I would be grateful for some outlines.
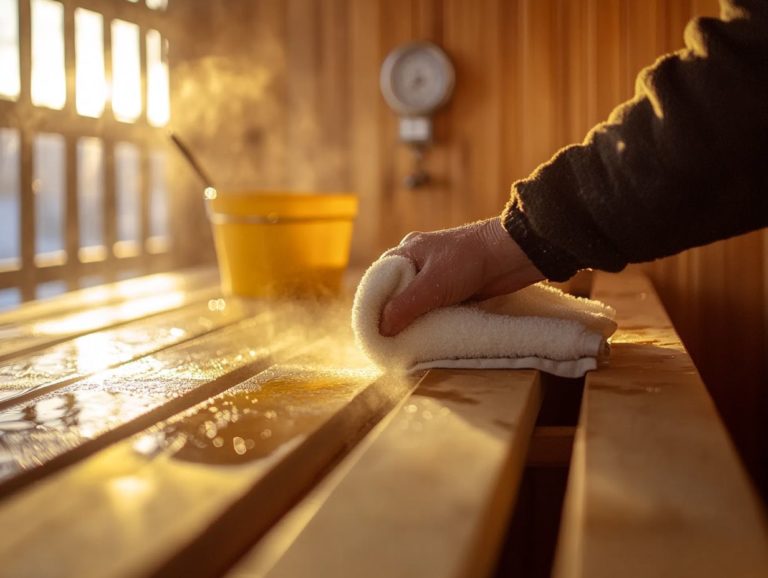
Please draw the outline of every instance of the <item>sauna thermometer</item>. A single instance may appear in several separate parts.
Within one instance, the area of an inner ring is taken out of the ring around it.
[[[448,101],[453,91],[455,76],[453,65],[444,51],[434,44],[424,41],[406,43],[394,49],[386,58],[381,68],[380,83],[382,93],[387,103],[399,116],[399,137],[401,141],[410,145],[414,151],[416,168],[412,174],[406,178],[406,186],[414,188],[427,183],[430,179],[421,167],[421,163],[426,147],[433,141],[432,114]]]

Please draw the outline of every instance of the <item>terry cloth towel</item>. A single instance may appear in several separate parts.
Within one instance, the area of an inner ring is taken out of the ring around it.
[[[511,294],[475,304],[460,305],[436,309],[420,317],[395,337],[384,337],[379,332],[380,314],[388,300],[408,286],[416,274],[415,265],[408,259],[397,255],[378,259],[367,271],[358,286],[354,301],[352,323],[358,344],[375,363],[384,370],[409,371],[431,368],[533,368],[564,377],[578,377],[597,367],[597,358],[608,354],[607,338],[615,331],[614,310],[598,301],[574,297],[545,284],[537,284]]]

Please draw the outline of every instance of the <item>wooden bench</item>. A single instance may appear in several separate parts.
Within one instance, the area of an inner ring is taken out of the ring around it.
[[[534,371],[433,371],[409,378],[376,374],[355,348],[348,326],[347,304],[273,304],[221,298],[211,272],[155,276],[31,305],[0,315],[0,374],[0,576],[225,576],[235,578],[262,576],[487,576],[524,568],[514,575],[538,575],[554,556],[554,577],[599,576],[768,576],[768,535],[763,507],[751,486],[705,388],[645,276],[634,270],[617,275],[595,274],[591,294],[617,307],[620,328],[613,340],[611,362],[581,381],[558,381]],[[516,552],[531,550],[532,524],[544,515],[531,504],[545,503],[559,535],[540,564],[518,564]],[[531,471],[558,467],[568,478],[560,524],[560,496],[544,494],[532,499]],[[570,399],[581,405],[578,420],[546,417],[561,414]]]

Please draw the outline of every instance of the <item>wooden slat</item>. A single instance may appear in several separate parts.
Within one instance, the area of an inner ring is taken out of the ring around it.
[[[380,378],[362,364],[349,339],[341,343],[333,338],[302,357],[272,368],[238,387],[116,445],[36,485],[13,499],[0,504],[0,527],[15,528],[0,544],[3,576],[91,577],[136,576],[216,576],[248,545],[263,532],[309,487],[348,446],[356,442],[413,387],[413,380]],[[98,546],[83,555],[82,544],[92,544],[98,535]]]
[[[587,376],[581,415],[576,437],[554,576],[560,578],[634,576],[758,577],[768,575],[768,535],[763,510],[700,378],[646,277],[635,272],[613,276],[597,272],[593,294],[618,310],[619,332],[614,336],[610,364]]]
[[[183,342],[244,319],[254,309],[246,303],[236,299],[217,299],[206,303],[188,306],[178,310],[125,324],[116,328],[95,332],[42,350],[24,357],[19,357],[0,363],[0,410],[12,403],[17,403],[100,371],[108,369]],[[0,432],[4,428],[0,422]]]
[[[164,292],[111,305],[107,305],[40,319],[21,324],[10,324],[0,328],[0,362],[66,341],[75,337],[179,308],[193,303],[206,301],[220,297],[220,290],[217,285],[192,291],[178,290]]]
[[[266,306],[258,316],[108,371],[101,372],[29,401],[0,411],[0,423],[5,422],[3,434],[0,438],[0,494],[12,491],[52,470],[77,460],[107,444],[135,432],[226,389],[290,354],[322,335],[326,327],[320,321],[321,317],[305,308]]]
[[[527,463],[528,467],[545,468],[550,467],[567,468],[571,458],[575,429],[571,426],[539,426],[534,429],[527,457]]]
[[[540,404],[538,373],[531,371],[432,371],[386,424],[381,425],[348,467],[347,472],[268,576],[407,577],[484,576],[491,570],[523,468],[528,442]],[[234,577],[256,576],[264,562],[257,551],[232,573]]]
[[[176,291],[188,291],[218,284],[218,272],[211,268],[199,268],[173,273],[162,273],[70,292],[56,297],[25,303],[14,309],[0,313],[0,329],[12,325],[19,325],[43,318],[100,306],[112,305],[143,297]]]

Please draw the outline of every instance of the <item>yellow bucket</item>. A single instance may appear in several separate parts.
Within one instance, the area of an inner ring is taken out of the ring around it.
[[[278,297],[337,294],[341,287],[343,274],[348,264],[353,226],[358,204],[357,196],[349,194],[324,194],[273,192],[245,192],[231,193],[206,189],[208,215],[213,227],[214,239],[224,293],[250,297]]]

